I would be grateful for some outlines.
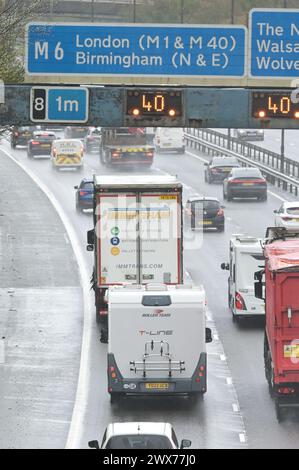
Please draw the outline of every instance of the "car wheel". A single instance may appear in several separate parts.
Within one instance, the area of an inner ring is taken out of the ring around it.
[[[220,232],[224,232],[225,230],[225,225],[221,225],[223,226],[220,226],[216,229]]]
[[[11,148],[14,149],[16,148],[16,144],[13,142],[11,142]]]
[[[27,157],[31,159],[32,159],[33,155],[28,151],[27,153]]]
[[[227,192],[227,193],[226,197],[228,202],[231,201],[232,201],[233,198],[230,192]]]
[[[76,204],[76,211],[81,213],[82,211],[82,210],[81,206],[77,203]]]

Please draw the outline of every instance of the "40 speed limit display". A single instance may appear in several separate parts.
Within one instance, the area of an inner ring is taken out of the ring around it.
[[[89,116],[89,89],[82,87],[42,87],[38,86],[31,89],[30,108],[30,119],[34,122],[49,122],[72,123],[87,123]]]

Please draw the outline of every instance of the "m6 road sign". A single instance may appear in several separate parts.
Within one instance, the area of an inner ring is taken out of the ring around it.
[[[87,123],[89,116],[89,89],[82,87],[34,87],[31,89],[30,110],[30,119],[34,122],[50,122],[73,123]]]

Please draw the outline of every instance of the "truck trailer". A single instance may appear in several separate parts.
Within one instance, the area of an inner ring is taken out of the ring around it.
[[[264,357],[265,373],[271,395],[274,397],[277,418],[280,422],[282,415],[282,408],[299,407],[299,275],[299,233],[287,232],[285,228],[271,228],[267,230],[264,248],[265,262],[265,270],[256,273],[255,293],[258,298],[265,297],[266,320],[264,344]]]
[[[147,133],[146,128],[102,128],[102,135],[100,143],[100,157],[101,163],[107,166],[129,167],[136,166],[150,167],[153,164],[154,154],[153,135]]]
[[[212,342],[211,330],[206,327],[206,299],[205,292],[202,286],[182,285],[149,285],[115,286],[108,289],[109,318],[108,375],[108,390],[112,402],[124,395],[162,395],[187,394],[193,397],[207,392],[207,363],[206,342]]]
[[[94,176],[94,229],[88,232],[88,251],[94,251],[94,265],[92,283],[95,294],[96,315],[97,321],[101,324],[102,338],[103,343],[107,341],[107,320],[108,308],[105,296],[108,287],[113,285],[134,284],[163,283],[171,285],[181,284],[183,280],[183,258],[182,215],[182,186],[175,176],[165,175],[110,175],[106,176]]]

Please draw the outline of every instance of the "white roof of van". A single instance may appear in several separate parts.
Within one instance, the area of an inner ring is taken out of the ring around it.
[[[144,188],[163,187],[167,188],[170,186],[176,188],[181,188],[182,184],[178,180],[176,176],[168,175],[152,175],[136,174],[132,175],[115,174],[111,175],[99,175],[101,176],[94,175],[94,180],[95,188],[112,189],[116,189],[120,187]]]
[[[231,239],[231,241],[235,246],[235,247],[240,249],[241,251],[245,250],[252,249],[255,251],[262,252],[262,244],[263,240],[262,238],[258,238],[242,235],[236,235],[235,237]]]
[[[205,292],[203,286],[195,286],[190,283],[186,285],[179,285],[175,286],[171,285],[158,286],[155,290],[154,286],[149,285],[145,286],[130,285],[122,286],[113,286],[109,288],[108,296],[110,301],[113,300],[113,303],[122,303],[124,304],[140,302],[141,304],[143,296],[151,296],[155,297],[166,296],[170,296],[173,304],[181,303],[192,304],[205,301]]]

